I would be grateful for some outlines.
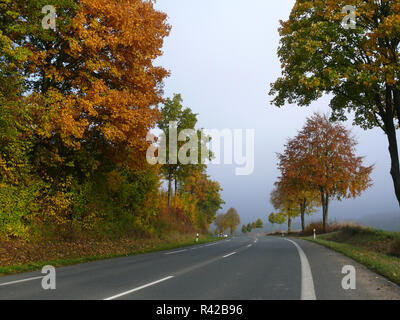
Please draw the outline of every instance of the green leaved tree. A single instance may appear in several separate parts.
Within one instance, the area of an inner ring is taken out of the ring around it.
[[[296,0],[288,21],[281,22],[280,34],[281,38],[278,54],[282,65],[282,76],[273,83],[270,94],[274,96],[273,104],[280,107],[287,103],[296,103],[301,106],[307,106],[325,94],[330,94],[331,98],[332,120],[347,120],[347,112],[354,114],[354,123],[365,129],[380,127],[387,136],[391,163],[391,172],[395,193],[400,205],[400,170],[398,144],[396,133],[400,118],[400,31],[400,7],[398,1],[392,0],[379,1],[369,0],[355,0],[344,2],[340,0]],[[342,23],[348,14],[347,10],[342,11],[346,5],[354,5],[356,9],[356,23],[353,29]]]

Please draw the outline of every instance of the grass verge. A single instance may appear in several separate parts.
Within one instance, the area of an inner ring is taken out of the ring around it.
[[[182,248],[198,244],[203,244],[223,240],[208,236],[202,236],[197,244],[193,239],[182,241],[166,242],[168,243],[159,244],[152,247],[148,247],[144,249],[140,249],[127,253],[86,256],[73,258],[59,259],[47,261],[41,261],[35,262],[12,266],[0,266],[0,276],[25,272],[41,270],[43,266],[50,265],[57,267],[72,265],[89,262],[122,257],[132,256],[140,254],[156,252],[175,249]]]
[[[347,228],[333,233],[321,235],[315,240],[311,237],[301,237],[301,238],[324,246],[347,256],[358,262],[373,271],[385,277],[400,286],[400,259],[398,256],[398,248],[400,237],[400,233],[395,233],[371,229],[357,228]]]

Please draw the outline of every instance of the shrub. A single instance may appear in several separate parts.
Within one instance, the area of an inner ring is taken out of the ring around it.
[[[323,227],[323,223],[322,221],[318,221],[316,222],[312,222],[308,225],[306,227],[304,231],[305,232],[301,232],[301,235],[305,236],[309,236],[313,235],[315,229],[317,234],[320,234],[336,232],[342,230],[346,230],[352,232],[360,232],[361,230],[365,230],[364,228],[360,226],[353,222],[333,223],[327,224],[326,228],[326,232],[325,233]]]
[[[391,247],[389,251],[389,255],[393,256],[398,257],[400,258],[400,240],[398,240],[394,242]]]

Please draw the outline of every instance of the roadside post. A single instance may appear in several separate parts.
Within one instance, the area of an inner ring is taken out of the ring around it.
[[[199,233],[197,233],[196,236],[196,244],[199,240]]]
[[[316,240],[316,229],[312,230],[314,231],[314,240]]]

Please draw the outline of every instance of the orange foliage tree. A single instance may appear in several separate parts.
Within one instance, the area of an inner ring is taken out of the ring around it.
[[[88,211],[87,206],[88,193],[100,192],[94,187],[108,184],[107,175],[117,172],[127,180],[120,185],[125,191],[136,195],[131,197],[123,195],[127,201],[146,198],[136,194],[145,189],[146,179],[153,181],[156,174],[146,167],[145,151],[149,148],[146,140],[147,132],[155,126],[160,117],[160,113],[156,105],[162,101],[163,80],[169,73],[164,68],[156,66],[154,61],[162,54],[163,41],[170,31],[166,14],[154,9],[154,1],[132,0],[119,1],[107,0],[55,0],[51,3],[57,11],[56,30],[43,28],[41,22],[44,17],[41,9],[49,3],[44,0],[31,1],[17,0],[0,2],[0,47],[1,61],[8,62],[2,70],[13,70],[21,75],[23,86],[14,86],[15,94],[21,102],[19,109],[31,111],[20,127],[33,131],[29,153],[31,174],[44,182],[39,184],[40,190],[37,200],[44,216],[53,217],[52,222],[60,223],[72,220],[78,215],[72,211]],[[0,77],[0,83],[10,83],[12,78],[8,73]],[[82,199],[82,205],[76,205],[77,197]]]
[[[288,233],[290,233],[292,229],[292,220],[297,217],[300,213],[298,205],[297,206],[298,198],[297,189],[292,187],[281,178],[275,183],[275,187],[271,193],[270,201],[274,208],[274,209],[278,210],[277,215],[284,218],[288,225]]]
[[[323,214],[323,224],[325,229],[328,218],[328,212],[330,200],[334,199],[355,198],[372,185],[370,175],[374,166],[363,166],[363,158],[355,155],[356,140],[352,137],[350,132],[343,126],[339,124],[334,124],[329,121],[327,117],[319,114],[315,114],[310,118],[308,118],[306,124],[296,137],[287,143],[285,153],[280,156],[280,166],[284,171],[286,176],[290,179],[295,179],[307,190],[319,191]]]
[[[156,11],[152,1],[131,0],[123,1],[97,0],[82,0],[76,10],[76,15],[72,18],[70,23],[57,31],[49,31],[53,39],[47,40],[40,36],[36,40],[23,43],[32,53],[27,69],[32,76],[32,87],[35,88],[34,101],[45,105],[50,114],[46,114],[46,120],[41,132],[46,138],[57,134],[67,146],[79,148],[84,140],[103,140],[107,148],[111,145],[120,152],[145,151],[148,145],[145,140],[148,130],[154,126],[159,118],[159,111],[152,107],[161,101],[162,81],[169,73],[164,69],[153,65],[154,60],[162,54],[163,39],[169,34],[170,27],[166,23],[166,14]]]

